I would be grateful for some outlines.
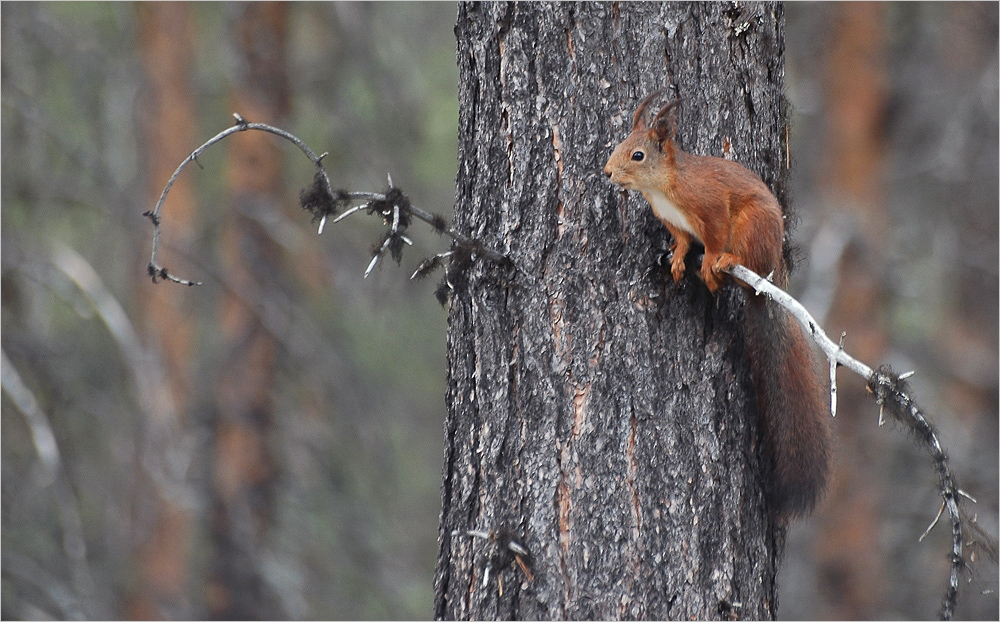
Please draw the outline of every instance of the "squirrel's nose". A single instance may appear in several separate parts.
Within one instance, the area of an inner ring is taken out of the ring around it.
[[[610,179],[612,175],[612,173],[610,169],[606,167],[606,168],[603,169],[603,172],[606,177]]]

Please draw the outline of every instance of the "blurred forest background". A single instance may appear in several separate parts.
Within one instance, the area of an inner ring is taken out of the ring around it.
[[[127,4],[2,3],[2,548],[1,613],[4,618],[427,618],[430,614],[440,499],[446,313],[432,297],[433,283],[407,280],[418,262],[447,244],[417,225],[400,269],[390,263],[361,279],[381,224],[358,214],[319,235],[297,204],[298,190],[311,182],[312,166],[293,146],[261,133],[242,133],[207,151],[178,181],[165,206],[162,262],[174,273],[206,283],[197,288],[151,283],[146,273],[152,226],[141,214],[152,208],[171,172],[195,147],[232,123],[231,112],[289,129],[322,153],[335,184],[351,190],[383,190],[387,173],[421,207],[451,215],[456,167],[457,81],[452,3]],[[939,426],[960,484],[980,502],[973,508],[986,531],[998,533],[998,192],[998,5],[994,3],[791,4],[786,5],[787,87],[792,106],[792,194],[803,258],[792,289],[833,336],[847,330],[847,350],[869,363],[916,370],[914,392]],[[782,618],[930,618],[936,614],[947,576],[948,527],[940,525],[918,544],[939,505],[931,462],[901,430],[877,426],[878,413],[859,380],[841,372],[835,476],[823,507],[793,527],[780,583]],[[959,618],[997,619],[997,566],[979,557],[960,598]]]

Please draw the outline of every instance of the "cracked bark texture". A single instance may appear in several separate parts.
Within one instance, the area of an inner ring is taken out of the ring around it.
[[[691,256],[685,280],[673,285],[665,262],[669,236],[640,196],[626,196],[599,174],[613,146],[627,134],[636,105],[648,93],[665,86],[684,99],[679,118],[679,144],[689,152],[733,157],[761,175],[780,197],[785,160],[783,101],[783,21],[780,5],[678,4],[524,4],[460,4],[457,23],[460,107],[456,226],[515,261],[513,272],[479,260],[458,280],[449,315],[447,418],[435,604],[436,618],[516,619],[559,618],[774,618],[777,608],[775,578],[783,531],[769,521],[764,501],[754,397],[739,329],[744,293],[729,285],[713,298],[695,275]],[[471,529],[509,533],[531,551],[531,577],[486,540],[452,533]]]

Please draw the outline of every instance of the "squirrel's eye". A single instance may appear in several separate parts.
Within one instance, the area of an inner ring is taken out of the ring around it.
[[[643,160],[645,156],[644,152],[640,150],[636,150],[638,151],[633,152],[631,156],[631,159],[638,162]]]

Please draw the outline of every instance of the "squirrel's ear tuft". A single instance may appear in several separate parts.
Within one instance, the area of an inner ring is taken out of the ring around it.
[[[662,89],[653,92],[644,99],[639,105],[634,115],[632,131],[647,129],[649,127],[643,118],[643,114],[650,103],[655,97],[662,93]]]
[[[651,131],[656,135],[657,139],[661,143],[666,140],[672,140],[676,137],[677,121],[676,107],[682,102],[681,98],[677,98],[663,107],[654,118],[651,127]]]

